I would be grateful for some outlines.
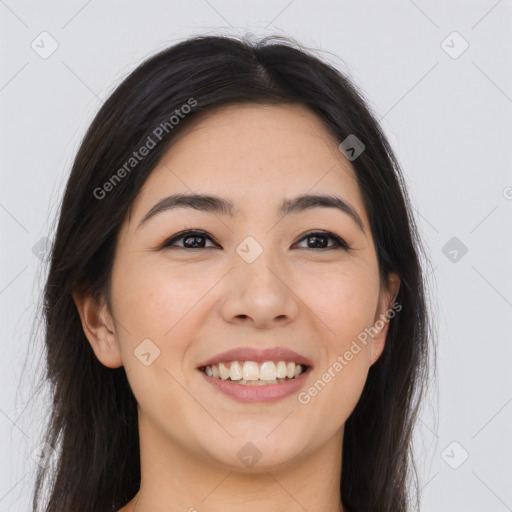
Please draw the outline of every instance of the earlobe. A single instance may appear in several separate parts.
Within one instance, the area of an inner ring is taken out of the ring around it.
[[[91,346],[98,360],[105,366],[111,368],[117,368],[123,365],[118,337],[115,331],[114,323],[112,317],[104,300],[100,302],[88,295],[83,295],[73,290],[73,298],[81,320],[83,331]]]
[[[377,333],[373,336],[370,348],[370,366],[374,364],[380,357],[385,347],[387,333],[389,325],[389,321],[392,316],[391,312],[397,296],[401,282],[399,276],[395,273],[390,273],[388,280],[388,286],[382,293],[379,302],[379,306],[374,321],[374,328],[377,329]]]

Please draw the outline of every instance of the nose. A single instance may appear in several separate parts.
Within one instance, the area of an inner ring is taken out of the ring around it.
[[[285,326],[296,318],[299,310],[298,303],[299,298],[294,292],[289,274],[271,260],[268,251],[264,251],[256,260],[251,263],[246,262],[237,255],[234,265],[224,283],[224,298],[221,308],[221,314],[226,322],[242,325],[251,325],[256,328],[267,329]]]

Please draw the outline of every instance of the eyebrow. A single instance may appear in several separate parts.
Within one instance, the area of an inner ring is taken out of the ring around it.
[[[154,205],[139,222],[137,229],[151,218],[162,212],[182,208],[188,208],[206,212],[215,213],[232,217],[237,213],[231,200],[217,196],[201,194],[176,194],[164,198]],[[293,213],[301,213],[308,210],[319,207],[334,208],[339,210],[350,216],[364,234],[365,232],[364,226],[360,217],[351,205],[339,197],[330,195],[311,195],[305,194],[284,201],[279,209],[278,213],[282,216]]]

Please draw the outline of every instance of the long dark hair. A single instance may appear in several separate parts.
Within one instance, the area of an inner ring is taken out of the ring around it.
[[[110,302],[110,278],[118,231],[142,185],[181,129],[199,114],[218,106],[237,103],[283,104],[300,103],[311,107],[340,142],[353,134],[366,145],[364,152],[352,162],[363,197],[377,251],[380,276],[384,284],[389,273],[396,272],[402,280],[396,300],[403,308],[390,322],[385,347],[378,361],[371,367],[360,400],[345,425],[340,491],[346,512],[402,512],[410,509],[409,485],[414,479],[415,503],[418,503],[418,478],[411,450],[413,430],[429,378],[432,332],[425,273],[421,255],[429,262],[417,229],[399,165],[370,107],[348,77],[289,37],[273,36],[257,41],[225,36],[199,36],[180,42],[150,57],[125,78],[103,105],[89,127],[77,152],[61,205],[59,221],[50,252],[48,274],[43,297],[46,361],[44,380],[51,388],[52,406],[44,439],[55,451],[56,465],[38,469],[33,496],[33,512],[103,512],[117,510],[133,498],[141,485],[137,406],[123,367],[112,369],[103,366],[96,358],[82,328],[72,294],[75,289]],[[148,144],[148,136],[157,144],[128,171],[126,164],[135,151]]]

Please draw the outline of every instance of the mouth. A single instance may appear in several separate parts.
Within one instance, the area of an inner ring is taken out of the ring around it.
[[[312,372],[312,366],[300,364],[290,361],[265,361],[260,363],[248,360],[244,361],[237,360],[202,366],[198,368],[205,381],[215,390],[235,401],[244,403],[267,402],[274,402],[288,397],[299,392]]]
[[[285,382],[298,379],[303,374],[307,372],[311,367],[307,365],[297,363],[293,361],[265,361],[260,363],[255,361],[228,361],[215,364],[201,366],[199,369],[209,377],[219,380],[245,386],[261,386],[281,384]]]

